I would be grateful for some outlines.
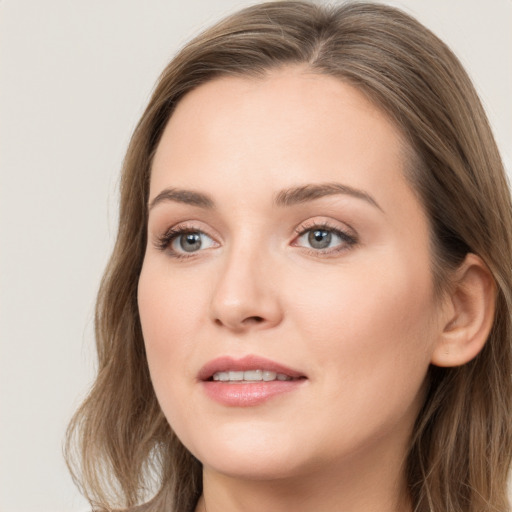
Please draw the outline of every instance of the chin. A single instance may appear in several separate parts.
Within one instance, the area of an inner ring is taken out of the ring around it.
[[[290,439],[289,432],[283,431],[280,435],[257,428],[242,428],[233,424],[233,428],[219,429],[207,436],[202,436],[198,441],[184,444],[204,466],[216,472],[232,477],[261,480],[286,478],[300,471],[303,464],[301,450],[297,450],[298,442]]]
[[[269,456],[239,456],[231,458],[209,460],[209,458],[203,462],[203,466],[210,470],[228,477],[245,480],[259,480],[263,481],[276,480],[282,480],[293,477],[306,472],[304,468],[295,461],[291,461],[282,457],[280,453]]]

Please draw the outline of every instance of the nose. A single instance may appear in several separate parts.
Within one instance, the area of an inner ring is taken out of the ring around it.
[[[217,279],[211,302],[211,315],[214,323],[236,332],[242,332],[255,329],[266,329],[278,325],[282,319],[282,309],[278,291],[279,284],[274,277],[276,273],[271,261],[261,251],[239,250],[232,248],[229,255],[223,263],[223,267]]]

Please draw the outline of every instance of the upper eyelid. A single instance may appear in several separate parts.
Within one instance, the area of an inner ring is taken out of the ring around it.
[[[312,229],[319,228],[339,232],[357,239],[359,238],[357,231],[349,224],[336,219],[323,218],[319,216],[307,219],[299,223],[293,228],[294,238]],[[165,229],[160,231],[154,231],[154,237],[157,241],[163,239],[168,233],[177,234],[189,232],[199,232],[219,243],[223,243],[224,241],[220,233],[204,222],[197,219],[178,222]]]
[[[359,238],[357,232],[350,224],[336,220],[329,220],[309,219],[299,224],[294,230],[296,234],[301,234],[307,231],[311,230],[315,228],[322,228],[328,230],[337,231],[351,236],[355,238]]]
[[[163,236],[167,233],[172,232],[200,232],[213,239],[217,239],[220,238],[216,230],[214,230],[206,226],[204,222],[200,221],[192,220],[185,221],[173,224],[161,231],[156,231],[156,233],[161,233],[156,235],[158,237]]]

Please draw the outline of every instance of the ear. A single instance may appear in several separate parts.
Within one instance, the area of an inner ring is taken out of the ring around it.
[[[463,365],[471,360],[482,350],[493,324],[494,318],[496,294],[496,284],[490,271],[481,258],[469,252],[462,264],[455,272],[453,285],[450,290],[443,310],[442,331],[432,354],[431,364],[443,367],[450,367]]]

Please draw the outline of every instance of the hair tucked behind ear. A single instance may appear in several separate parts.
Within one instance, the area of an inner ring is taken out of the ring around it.
[[[281,65],[300,64],[318,73],[334,76],[357,87],[394,120],[410,146],[408,175],[431,220],[433,273],[438,292],[442,293],[448,275],[470,251],[482,257],[497,283],[496,319],[483,351],[472,362],[457,368],[430,368],[426,401],[418,418],[411,443],[406,476],[415,512],[508,511],[506,488],[512,445],[511,399],[512,209],[503,167],[484,112],[470,80],[451,50],[418,22],[394,8],[366,3],[349,3],[333,8],[292,1],[257,5],[244,10],[215,25],[187,45],[165,69],[132,138],[124,164],[121,185],[120,222],[116,245],[101,285],[96,310],[96,337],[98,356],[98,375],[91,392],[69,426],[67,455],[77,480],[96,511],[132,507],[145,502],[138,511],[192,511],[202,490],[201,467],[174,435],[159,408],[150,380],[137,308],[137,285],[146,246],[146,215],[151,161],[165,125],[183,94],[221,75],[261,75]]]

